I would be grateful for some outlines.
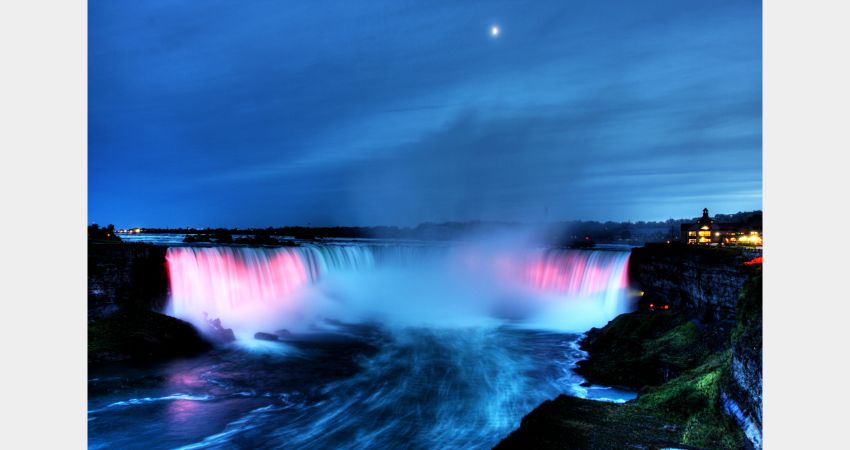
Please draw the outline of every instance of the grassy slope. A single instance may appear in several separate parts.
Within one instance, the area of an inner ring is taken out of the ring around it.
[[[581,363],[577,371],[594,383],[622,386],[638,389],[640,393],[637,399],[623,405],[607,404],[563,396],[543,404],[524,418],[521,426],[496,448],[658,448],[674,445],[679,448],[719,448],[728,449],[747,448],[747,441],[736,423],[722,412],[719,392],[730,388],[730,364],[732,344],[761,348],[761,300],[760,271],[756,270],[741,295],[736,322],[703,323],[674,311],[652,312],[636,312],[619,316],[603,328],[591,330],[583,343],[583,348],[591,353],[589,359]]]

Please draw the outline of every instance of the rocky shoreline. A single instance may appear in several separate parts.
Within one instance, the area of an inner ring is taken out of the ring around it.
[[[600,329],[589,330],[579,344],[589,355],[575,370],[591,383],[636,390],[639,397],[624,404],[604,403],[563,396],[543,403],[523,419],[520,427],[502,441],[496,448],[577,449],[642,448],[761,448],[761,266],[745,264],[747,256],[730,252],[710,254],[711,249],[667,248],[661,246],[636,249],[638,256],[629,268],[645,293],[637,311],[619,316]]]

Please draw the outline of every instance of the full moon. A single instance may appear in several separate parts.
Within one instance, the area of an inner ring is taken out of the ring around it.
[[[493,25],[490,30],[490,33],[492,37],[498,37],[499,33],[500,35],[500,30],[499,26],[495,25]]]

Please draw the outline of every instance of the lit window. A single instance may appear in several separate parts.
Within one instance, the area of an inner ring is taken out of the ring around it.
[[[688,235],[691,236],[696,236],[696,231],[688,231]]]

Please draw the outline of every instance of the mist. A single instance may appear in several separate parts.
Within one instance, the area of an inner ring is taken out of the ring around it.
[[[172,286],[172,299],[168,313],[192,322],[202,330],[208,329],[207,320],[220,319],[223,326],[232,328],[240,339],[249,339],[257,332],[274,332],[281,329],[300,332],[321,331],[338,323],[376,323],[389,329],[410,327],[453,328],[513,326],[576,332],[604,324],[617,315],[630,309],[627,274],[628,252],[555,250],[530,247],[522,240],[489,237],[485,239],[449,244],[308,244],[299,248],[173,247],[168,250],[168,262]]]

